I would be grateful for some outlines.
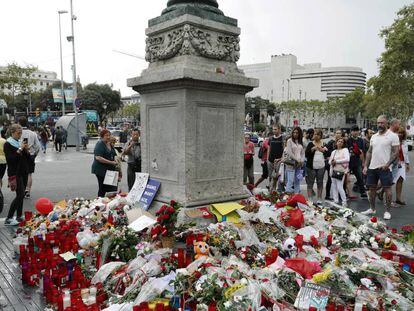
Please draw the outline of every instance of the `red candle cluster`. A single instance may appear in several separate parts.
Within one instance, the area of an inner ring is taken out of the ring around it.
[[[101,306],[106,301],[107,297],[103,289],[102,284],[98,284],[94,290],[89,292],[90,285],[90,280],[85,277],[76,259],[66,262],[59,254],[70,252],[77,254],[79,247],[76,236],[79,231],[80,224],[76,221],[61,221],[58,227],[53,231],[48,232],[43,236],[35,236],[32,238],[28,238],[28,245],[19,245],[20,252],[19,263],[21,267],[23,283],[29,286],[35,286],[40,285],[44,296],[47,302],[56,306],[58,311],[99,311]],[[26,221],[29,221],[32,215],[26,212],[25,217]]]

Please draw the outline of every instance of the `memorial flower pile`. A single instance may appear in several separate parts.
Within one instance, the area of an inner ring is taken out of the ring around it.
[[[136,230],[131,227],[128,215],[130,209],[124,197],[91,200],[77,199],[55,205],[53,211],[47,215],[26,215],[26,221],[21,224],[15,242],[24,283],[30,286],[40,286],[51,309],[64,311],[83,310],[133,311],[144,310],[351,310],[414,310],[414,226],[404,226],[400,232],[390,229],[376,217],[366,217],[352,210],[335,205],[319,206],[307,202],[301,195],[268,194],[264,192],[241,202],[243,208],[235,210],[231,219],[235,222],[203,222],[195,226],[196,220],[184,217],[186,210],[174,201],[160,207],[154,217],[155,223]],[[196,259],[194,251],[195,246],[205,247],[209,250]],[[176,241],[170,246],[161,245],[162,237],[173,237]]]

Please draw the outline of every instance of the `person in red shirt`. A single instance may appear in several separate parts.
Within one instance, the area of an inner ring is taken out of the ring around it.
[[[254,162],[253,158],[255,153],[254,150],[254,145],[250,140],[250,134],[245,134],[244,139],[243,152],[244,150],[244,170],[243,183],[246,184],[248,177],[249,183],[250,184],[254,184]]]
[[[261,147],[262,151],[262,155],[260,159],[261,159],[262,173],[261,177],[256,181],[255,186],[256,187],[265,180],[269,177],[269,173],[267,159],[268,155],[269,143],[269,136],[270,138],[273,134],[272,131],[269,131],[268,136],[268,138],[265,138],[263,142]],[[260,157],[260,152],[259,155]]]

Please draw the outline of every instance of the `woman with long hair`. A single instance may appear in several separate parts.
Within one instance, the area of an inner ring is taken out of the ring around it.
[[[300,180],[299,176],[302,169],[303,163],[305,158],[305,154],[303,146],[303,133],[300,127],[295,127],[292,132],[292,136],[288,139],[286,148],[285,149],[285,158],[284,162],[285,166],[285,174],[287,179],[286,188],[286,192],[291,193],[300,193]]]
[[[327,153],[328,149],[324,144],[322,140],[323,135],[322,130],[316,129],[313,136],[313,141],[308,144],[306,149],[305,154],[307,160],[306,165],[306,178],[308,197],[311,201],[313,198],[313,187],[316,179],[317,189],[317,204],[322,204],[323,181],[325,172],[325,154]]]
[[[25,190],[28,182],[29,166],[30,157],[28,141],[24,139],[21,144],[19,141],[22,135],[22,127],[18,124],[13,124],[10,128],[11,137],[9,137],[4,145],[4,152],[6,159],[8,168],[7,170],[9,182],[9,186],[11,190],[16,192],[16,196],[10,205],[9,211],[4,225],[16,225],[23,220],[22,216],[23,212],[23,203],[25,194]],[[16,212],[16,219],[13,218]]]
[[[333,151],[329,160],[330,170],[329,174],[330,174],[332,182],[332,195],[335,203],[339,205],[339,195],[341,200],[344,207],[347,207],[347,200],[344,188],[344,183],[346,174],[348,171],[350,156],[348,148],[346,147],[344,138],[338,138],[336,141],[336,149]]]
[[[404,127],[400,127],[398,133],[399,138],[400,140],[398,169],[397,173],[394,178],[394,182],[396,185],[396,199],[395,203],[402,206],[407,205],[402,199],[402,195],[403,183],[406,178],[406,174],[410,169],[410,164],[408,150],[408,146],[406,141],[407,133]]]

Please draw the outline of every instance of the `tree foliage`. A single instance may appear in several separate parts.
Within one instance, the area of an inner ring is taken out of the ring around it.
[[[109,114],[118,111],[122,105],[120,92],[113,90],[111,86],[107,84],[102,85],[94,83],[88,85],[82,90],[79,93],[79,97],[81,101],[82,105],[82,109],[87,109],[96,110],[100,117],[101,122],[105,120]]]
[[[403,8],[397,13],[397,17],[392,25],[382,30],[380,35],[385,41],[385,49],[378,61],[379,65],[379,75],[371,79],[369,84],[372,87],[373,95],[377,102],[375,104],[379,110],[404,118],[406,118],[411,115],[414,109],[414,10],[414,3]],[[374,108],[371,105],[370,109]]]
[[[5,88],[9,90],[11,94],[12,100],[10,104],[13,104],[15,95],[19,93],[29,91],[30,86],[36,82],[36,79],[32,78],[32,74],[38,69],[33,66],[22,67],[15,63],[12,63],[7,65],[6,69],[2,71],[2,73],[0,76],[0,88]]]

